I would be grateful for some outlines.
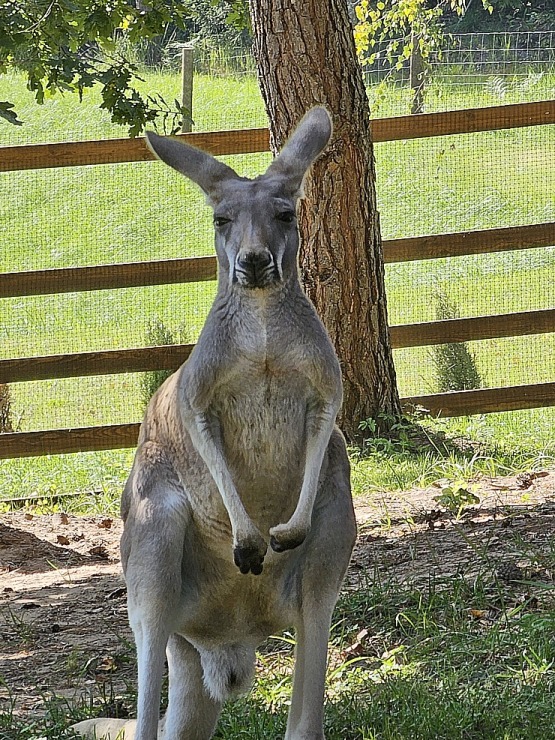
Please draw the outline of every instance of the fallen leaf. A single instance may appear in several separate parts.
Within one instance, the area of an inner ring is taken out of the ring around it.
[[[364,654],[364,647],[363,643],[369,635],[370,633],[367,628],[362,628],[364,629],[360,630],[356,637],[356,641],[350,646],[343,651],[343,657],[349,659],[347,658],[357,657]]]
[[[358,642],[355,642],[349,647],[344,650],[342,654],[343,658],[347,659],[360,656],[364,653],[364,648],[362,644]]]
[[[523,489],[527,489],[532,485],[533,479],[532,475],[529,473],[521,473],[516,477],[516,481],[518,488]]]
[[[116,670],[117,666],[116,661],[113,657],[109,656],[105,656],[99,664],[95,667],[95,672],[112,672]]]
[[[109,593],[106,598],[109,600],[111,600],[119,598],[126,596],[127,591],[126,587],[121,587]]]
[[[112,526],[113,520],[109,518],[104,518],[98,525],[99,528],[110,529]]]
[[[66,545],[66,546],[70,544],[70,540],[64,535],[57,535],[57,543],[62,545]]]
[[[109,554],[106,548],[102,545],[97,545],[89,549],[89,554],[106,559],[108,560]]]

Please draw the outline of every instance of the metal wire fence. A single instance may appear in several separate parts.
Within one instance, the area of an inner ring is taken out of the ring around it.
[[[513,76],[524,78],[533,73],[552,73],[555,69],[555,31],[537,31],[539,32],[473,33],[447,35],[441,49],[432,53],[428,62],[431,78],[446,77],[451,85],[474,84],[485,76]],[[396,65],[396,60],[387,57],[388,42],[379,42],[373,49],[374,61],[364,67],[368,82],[372,83],[389,78],[399,83],[409,83],[409,61],[405,61],[399,69]]]
[[[555,31],[545,32],[486,33],[452,34],[447,36],[441,50],[433,52],[425,64],[421,91],[423,102],[420,112],[466,107],[465,100],[472,98],[479,105],[492,105],[494,100],[502,102],[515,102],[519,100],[540,99],[547,88],[552,90],[555,73]],[[363,66],[373,115],[396,115],[410,112],[414,93],[411,89],[410,72],[410,60],[406,60],[398,67],[395,60],[388,57],[387,42],[377,44],[373,51],[373,63]]]
[[[0,273],[212,254],[212,231],[209,212],[197,190],[167,168],[149,162],[2,173]],[[545,126],[376,144],[378,198],[384,239],[551,222],[555,222],[555,126]],[[0,299],[0,359],[137,347],[172,341],[184,343],[195,341],[214,293],[214,283],[200,281],[182,285],[141,287]],[[392,324],[555,308],[555,232],[552,247],[387,266],[387,284]],[[435,94],[427,97],[429,109],[461,108],[519,100],[555,98],[554,33],[501,35],[474,34],[458,38],[431,70]],[[143,374],[130,373],[81,379],[67,378],[12,384],[12,428],[26,430],[139,421],[144,405]],[[248,53],[229,58],[209,56],[197,61],[193,118],[196,131],[265,126],[264,110]],[[489,386],[555,379],[555,333],[540,336],[476,341],[469,349],[477,383]],[[85,116],[65,100],[63,105],[28,109],[28,126],[9,133],[3,145],[45,140],[84,139],[115,135],[115,128],[92,112],[94,100]],[[395,351],[400,388],[402,395],[439,391],[444,383],[435,349],[413,348]],[[269,164],[269,153],[229,157],[227,161],[242,174],[253,177]],[[403,111],[404,90],[397,78],[378,112],[382,115]],[[146,76],[147,84],[179,85],[178,75]],[[502,95],[491,80],[502,75],[508,90]],[[377,71],[387,79],[385,66]],[[77,135],[75,123],[83,122]]]

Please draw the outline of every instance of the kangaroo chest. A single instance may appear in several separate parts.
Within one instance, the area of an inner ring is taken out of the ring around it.
[[[290,516],[295,507],[303,478],[306,443],[306,417],[307,407],[316,391],[299,354],[299,344],[289,331],[291,342],[285,342],[283,334],[276,335],[272,327],[260,321],[253,322],[237,337],[235,355],[228,371],[215,389],[210,405],[211,410],[217,419],[224,448],[226,461],[246,509],[260,524],[272,526]]]
[[[284,374],[244,362],[240,371],[219,388],[211,406],[218,421],[227,461],[237,486],[247,497],[250,491],[259,500],[260,489],[276,494],[280,489],[291,492],[291,483],[297,479],[300,488],[305,447],[305,424],[307,403],[312,390],[306,378],[293,371]]]

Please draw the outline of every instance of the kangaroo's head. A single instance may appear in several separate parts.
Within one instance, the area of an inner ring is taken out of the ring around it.
[[[323,150],[330,139],[332,128],[330,116],[324,107],[315,107],[307,113],[265,173],[252,180],[240,176],[232,169],[205,152],[176,140],[147,133],[147,143],[157,157],[201,187],[214,211],[215,241],[220,270],[220,281],[240,289],[261,289],[279,285],[292,278],[297,280],[297,257],[299,240],[296,218],[297,201],[302,195],[303,180],[311,164]]]

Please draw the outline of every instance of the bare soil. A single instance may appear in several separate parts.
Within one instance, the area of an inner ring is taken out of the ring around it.
[[[125,586],[120,569],[118,547],[122,523],[107,518],[64,515],[31,515],[22,511],[0,516],[0,711],[9,708],[17,714],[37,716],[43,710],[45,699],[52,696],[108,699],[134,686],[133,639],[127,622]],[[376,493],[357,503],[359,537],[345,585],[347,589],[360,588],[375,576],[413,587],[426,586],[431,576],[439,580],[457,576],[471,578],[488,567],[504,580],[553,582],[552,564],[555,544],[555,471],[476,480],[475,492],[481,501],[457,516],[441,507],[436,500],[447,484],[440,481],[432,487],[391,494]]]

